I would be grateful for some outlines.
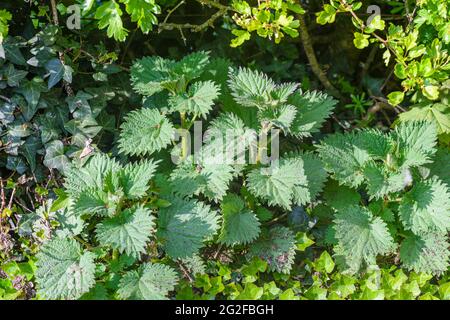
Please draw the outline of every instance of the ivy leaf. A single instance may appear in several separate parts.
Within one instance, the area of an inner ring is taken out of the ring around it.
[[[417,182],[409,192],[404,195],[399,207],[399,216],[405,228],[412,231],[415,234],[421,234],[435,232],[446,234],[450,227],[450,193],[447,186],[435,177],[427,180]]]
[[[44,165],[52,169],[56,169],[63,172],[67,171],[70,166],[70,161],[65,154],[64,146],[62,142],[58,140],[54,140],[46,145],[46,151],[44,159]]]
[[[63,64],[62,63],[59,58],[55,58],[48,61],[45,66],[46,70],[49,72],[48,89],[50,89],[63,79],[65,73],[65,69]]]
[[[107,34],[109,38],[114,37],[115,40],[119,41],[123,41],[126,39],[128,32],[123,26],[122,19],[121,20],[122,11],[119,4],[113,0],[104,2],[96,11],[95,15],[95,19],[99,19],[98,25],[99,29],[107,28]]]
[[[219,87],[215,85],[212,81],[207,81],[205,82],[197,82],[190,86],[186,94],[172,96],[169,100],[169,103],[173,109],[181,113],[185,113],[184,112],[205,118],[211,110],[215,100],[217,99],[220,93]]]
[[[221,206],[223,220],[222,229],[219,238],[219,242],[223,243],[230,246],[233,246],[237,244],[247,244],[252,242],[259,236],[260,230],[260,222],[254,213],[248,209],[246,209],[244,201],[238,196],[234,194],[227,195],[222,201]]]
[[[94,254],[88,252],[84,252],[76,241],[71,239],[56,238],[43,245],[43,246],[36,256],[37,262],[36,280],[39,293],[49,299],[77,299],[87,292],[95,283],[94,272],[95,274]]]
[[[380,217],[373,217],[371,212],[367,209],[359,206],[351,206],[337,213],[334,220],[335,238],[337,239],[340,252],[344,254],[346,264],[351,272],[358,272],[365,262],[368,266],[376,264],[376,257],[379,255],[384,255],[393,251],[395,247],[393,240],[388,230],[386,225]]]
[[[215,211],[211,210],[209,206],[203,204],[192,200],[186,200],[179,198],[170,198],[171,205],[165,208],[161,208],[158,217],[158,225],[157,236],[167,254],[173,259],[189,257],[198,252],[201,247],[204,240],[214,234],[218,228],[219,217]]]
[[[152,233],[155,225],[150,210],[142,207],[135,207],[130,209],[126,209],[117,216],[111,218],[107,218],[97,225],[96,232],[96,237],[102,246],[109,246],[114,249],[118,249],[120,253],[125,253],[130,256],[136,257],[145,252],[146,244]]]
[[[16,69],[15,68],[13,64],[9,64],[5,71],[4,76],[6,78],[8,86],[12,87],[16,87],[19,86],[19,82],[23,79],[25,78],[28,73],[27,71]]]
[[[447,271],[449,264],[450,252],[448,248],[447,236],[436,234],[427,234],[422,236],[411,235],[402,242],[400,250],[400,258],[404,266],[409,270],[413,270],[416,272],[430,273],[435,275],[439,275]]]
[[[139,110],[130,112],[125,118],[124,122],[121,126],[121,131],[119,141],[119,148],[121,152],[130,155],[140,155],[151,154],[164,148],[169,145],[173,138],[175,133],[175,129],[169,120],[164,116],[160,114],[158,110],[144,108]]]
[[[36,113],[39,100],[42,92],[46,90],[43,84],[43,80],[38,77],[34,77],[31,81],[27,80],[18,88],[15,90],[19,93],[23,95],[26,100],[28,104],[27,109],[23,112],[27,119],[31,119],[34,114]]]
[[[138,270],[129,271],[121,278],[118,293],[119,297],[123,299],[142,300],[161,300],[166,299],[169,292],[173,290],[178,281],[178,277],[175,271],[171,267],[157,263],[146,263],[141,265]]]

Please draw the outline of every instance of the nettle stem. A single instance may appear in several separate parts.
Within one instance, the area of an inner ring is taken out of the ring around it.
[[[186,113],[184,112],[180,112],[181,124],[181,149],[182,147],[181,154],[181,158],[182,160],[186,159],[188,151],[188,138],[184,133],[186,122]]]

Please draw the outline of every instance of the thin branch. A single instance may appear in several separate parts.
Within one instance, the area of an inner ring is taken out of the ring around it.
[[[177,10],[180,6],[184,4],[186,2],[183,0],[179,2],[175,7],[170,10],[169,11],[167,15],[163,21],[162,23],[164,24],[167,23],[168,18],[170,17],[173,12]]]
[[[335,97],[339,99],[343,98],[339,92],[331,83],[328,79],[325,73],[321,68],[316,57],[310,36],[307,27],[304,17],[301,15],[297,15],[300,22],[300,37],[307,57],[313,72],[325,88],[327,90]]]
[[[199,32],[209,27],[214,27],[214,22],[218,19],[225,15],[228,11],[232,11],[232,8],[215,1],[205,0],[197,0],[200,4],[210,6],[218,9],[218,11],[214,14],[202,24],[178,23],[169,23],[167,22],[170,15],[184,3],[184,0],[179,3],[179,4],[169,11],[163,22],[158,25],[158,30],[159,34],[162,30],[171,30],[178,29],[181,33],[183,29],[188,29],[192,32]]]

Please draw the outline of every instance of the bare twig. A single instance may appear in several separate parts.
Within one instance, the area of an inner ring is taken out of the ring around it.
[[[8,98],[2,95],[0,95],[0,99],[2,99],[7,102],[10,103],[11,103],[11,100]]]
[[[192,32],[199,32],[209,27],[214,27],[214,22],[221,17],[225,15],[228,11],[232,11],[232,8],[222,4],[216,1],[204,0],[197,0],[200,4],[213,7],[219,10],[214,14],[202,24],[193,24],[187,23],[183,24],[179,23],[169,23],[167,22],[170,15],[184,3],[182,0],[178,5],[168,12],[168,14],[163,21],[163,22],[158,25],[158,32],[161,32],[163,30],[171,30],[178,29],[181,33],[183,29],[188,29]]]
[[[181,262],[178,262],[178,264],[183,273],[183,275],[190,281],[188,282],[193,282],[193,278],[191,277],[189,273],[186,269]]]
[[[12,191],[10,199],[8,205],[8,209],[11,209],[13,200],[15,195],[16,190],[15,186]]]
[[[325,88],[331,94],[335,97],[339,99],[343,98],[339,92],[331,83],[328,79],[325,73],[321,68],[316,57],[310,36],[307,27],[304,17],[302,15],[298,15],[298,19],[300,22],[300,35],[303,46],[310,65],[313,72]]]

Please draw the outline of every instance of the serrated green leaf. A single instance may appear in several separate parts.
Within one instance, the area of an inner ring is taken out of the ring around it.
[[[415,183],[412,189],[407,193],[403,197],[399,207],[399,215],[404,227],[416,234],[421,234],[433,232],[439,232],[445,235],[450,228],[450,193],[447,186],[434,176],[433,178]]]
[[[373,217],[372,213],[367,209],[359,206],[351,206],[336,214],[334,222],[335,236],[338,242],[338,245],[344,255],[346,263],[350,271],[357,272],[361,269],[364,263],[368,266],[375,264],[377,255],[385,255],[393,251],[395,247],[394,243],[385,223],[378,217]]]
[[[295,242],[295,236],[289,229],[281,226],[275,226],[266,234],[262,234],[258,240],[251,245],[247,256],[248,260],[257,257],[267,262],[269,270],[284,273],[289,273],[294,262],[296,245]]]
[[[212,210],[209,206],[203,204],[192,200],[184,200],[180,198],[170,198],[171,205],[165,208],[161,208],[158,217],[158,225],[157,236],[167,254],[172,258],[184,258],[189,257],[198,252],[206,238],[211,236],[217,231],[219,218],[216,212]]]
[[[245,207],[244,201],[238,196],[234,194],[227,195],[222,201],[221,207],[223,218],[222,230],[219,236],[219,242],[223,243],[230,246],[233,246],[237,244],[245,244],[250,243],[256,239],[260,232],[260,222],[254,213]]]
[[[126,117],[124,122],[121,126],[121,131],[119,141],[119,148],[121,152],[130,155],[141,155],[150,154],[159,151],[169,145],[173,138],[175,133],[175,130],[171,122],[164,116],[160,114],[158,110],[144,108],[139,110],[130,112]]]
[[[55,238],[44,245],[37,255],[37,264],[36,279],[39,293],[49,299],[76,299],[80,297],[90,289],[95,284],[94,274],[95,270],[94,255],[90,252],[83,252],[78,244],[75,240],[69,239]]]
[[[173,290],[178,281],[178,277],[174,270],[170,267],[159,263],[147,263],[140,266],[138,270],[129,271],[124,275],[120,281],[120,284],[118,292],[119,297],[123,299],[140,300],[162,300],[166,299],[169,292]]]
[[[447,237],[439,234],[426,234],[428,235],[420,236],[412,235],[408,237],[402,242],[400,250],[400,258],[403,264],[407,269],[411,270],[439,275],[448,270],[450,254],[449,248],[448,250],[449,245]]]
[[[130,256],[136,257],[145,252],[146,244],[152,234],[154,227],[153,217],[149,209],[138,206],[125,210],[118,215],[111,218],[107,218],[97,225],[96,232],[96,237],[102,246],[109,246],[114,249],[118,249],[120,253],[125,253]]]
[[[205,82],[197,82],[191,85],[186,93],[180,95],[176,95],[169,98],[169,103],[172,109],[177,111],[181,113],[187,113],[191,114],[195,116],[206,118],[209,113],[214,105],[214,101],[219,97],[220,91],[219,87],[215,85],[212,81],[207,81]]]

